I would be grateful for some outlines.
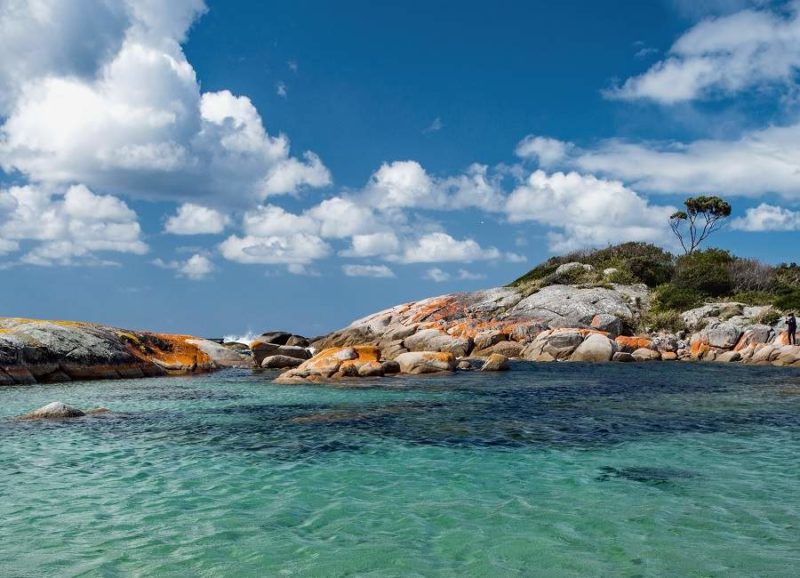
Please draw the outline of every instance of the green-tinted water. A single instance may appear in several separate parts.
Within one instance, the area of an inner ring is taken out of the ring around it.
[[[120,381],[0,389],[0,576],[725,576],[796,576],[800,567],[800,373],[791,370],[676,364],[638,365],[520,364],[507,374],[393,379],[369,388],[284,387],[270,384],[267,376],[233,371],[200,378]],[[105,405],[116,413],[61,422],[18,422],[9,418],[57,399],[84,408]]]

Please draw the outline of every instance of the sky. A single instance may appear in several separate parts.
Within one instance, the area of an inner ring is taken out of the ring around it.
[[[124,327],[217,336],[287,329],[314,337],[391,305],[434,295],[504,285],[553,254],[626,241],[647,241],[677,251],[667,219],[689,195],[717,194],[733,204],[732,220],[710,243],[740,255],[773,263],[798,260],[800,219],[800,1],[738,0],[617,0],[402,2],[296,0],[280,4],[243,0],[0,0],[0,231],[0,315],[85,320]]]

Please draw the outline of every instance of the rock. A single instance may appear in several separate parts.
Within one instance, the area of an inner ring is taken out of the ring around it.
[[[778,348],[778,355],[772,360],[772,364],[779,366],[800,365],[800,346],[785,345]]]
[[[595,269],[590,265],[577,262],[571,262],[560,265],[555,271],[555,275],[560,276],[568,274],[577,271],[586,272],[590,272]]]
[[[650,338],[638,336],[634,337],[624,336],[617,336],[615,341],[620,351],[631,353],[636,350],[642,348],[653,348],[653,342]]]
[[[280,347],[281,346],[273,343],[261,340],[261,338],[257,338],[251,342],[250,347],[252,354],[254,364],[259,367],[265,357],[276,355]]]
[[[758,324],[751,327],[744,332],[735,346],[735,350],[740,351],[746,348],[757,344],[768,343],[774,338],[774,331],[769,325]]]
[[[663,357],[663,353],[668,352],[676,352],[679,348],[679,341],[676,336],[668,334],[660,334],[653,337],[651,345],[647,348],[653,348],[662,353],[662,359]]]
[[[658,352],[651,349],[641,348],[636,350],[631,354],[635,361],[643,362],[644,361],[655,361],[661,359],[661,354]]]
[[[736,345],[742,332],[741,329],[730,323],[723,322],[712,324],[703,331],[707,337],[708,343],[711,347],[722,349],[731,349]]]
[[[388,360],[394,359],[398,355],[409,351],[403,345],[403,340],[396,340],[388,343],[383,342],[379,344],[381,350],[384,358]]]
[[[332,378],[351,377],[358,377],[360,366],[373,362],[380,362],[380,350],[373,346],[355,346],[343,348],[329,348],[322,351],[310,359],[304,361],[296,368],[290,369],[278,377],[274,382],[287,384],[324,381]]]
[[[546,331],[538,335],[535,340],[522,351],[521,355],[523,359],[534,361],[554,361],[567,359],[584,340],[583,334],[579,330],[571,329],[555,329]]]
[[[720,362],[737,362],[742,360],[742,356],[739,352],[735,351],[728,351],[723,353],[716,356],[715,361]]]
[[[765,364],[770,362],[779,356],[779,348],[773,345],[767,344],[757,345],[755,350],[750,360],[753,364]]]
[[[261,363],[261,367],[267,369],[280,369],[297,367],[303,363],[302,359],[295,357],[283,355],[272,355],[264,358]]]
[[[615,350],[615,343],[605,336],[601,334],[591,334],[575,349],[570,358],[571,361],[582,362],[607,362],[611,360]]]
[[[457,363],[457,369],[464,371],[468,371],[472,370],[472,365],[469,361],[463,360]]]
[[[648,291],[645,285],[630,286],[614,285],[612,289],[601,287],[583,288],[566,285],[550,285],[523,299],[508,311],[507,315],[512,318],[525,318],[534,319],[552,327],[557,324],[574,327],[589,323],[596,315],[603,314],[611,315],[623,320],[633,319],[648,302]]]
[[[492,354],[481,367],[480,371],[501,371],[508,370],[510,367],[508,360],[505,356],[497,354]]]
[[[59,419],[80,417],[87,415],[82,410],[66,405],[61,402],[57,401],[46,405],[20,417],[20,419],[26,420],[41,419]]]
[[[241,354],[247,355],[251,355],[250,348],[247,344],[237,342],[226,342],[222,344],[223,347],[234,350]]]
[[[612,361],[619,362],[631,362],[635,361],[635,360],[631,353],[619,351],[614,353],[612,357]]]
[[[252,361],[247,348],[247,354],[244,354],[239,350],[228,347],[206,339],[186,339],[187,343],[194,345],[199,350],[204,352],[217,367],[237,367],[241,368],[251,366]]]
[[[292,334],[288,332],[282,331],[273,331],[271,332],[267,332],[260,334],[262,335],[255,339],[262,342],[278,345],[286,345],[289,340],[292,336]]]
[[[509,338],[515,342],[528,343],[534,339],[538,334],[548,329],[546,325],[536,322],[532,322],[532,323],[518,324],[514,326],[509,335]]]
[[[306,348],[298,346],[293,346],[286,345],[282,346],[279,346],[275,354],[284,356],[293,357],[303,360],[310,359],[312,356],[310,352]]]
[[[478,333],[474,338],[474,348],[478,350],[488,349],[494,345],[507,339],[507,335],[498,330],[490,330]]]
[[[472,349],[473,344],[471,338],[456,337],[443,333],[437,329],[426,329],[417,332],[404,340],[404,346],[411,352],[430,351],[449,352],[458,357],[464,357],[468,355]]]
[[[621,334],[623,329],[623,323],[618,317],[608,314],[602,313],[594,316],[591,321],[590,326],[596,329],[610,334],[615,337]]]
[[[509,358],[517,358],[521,356],[524,345],[518,342],[512,341],[501,341],[488,349],[479,351],[473,351],[472,355],[476,357],[488,357],[489,355],[496,354],[502,355]]]
[[[419,352],[410,352],[399,355],[395,360],[399,365],[402,373],[407,374],[417,374],[450,371],[455,370],[456,364],[455,356],[450,352]]]
[[[308,339],[302,336],[296,335],[291,335],[284,345],[289,346],[294,346],[298,347],[307,348],[311,345]]]
[[[358,366],[358,377],[382,377],[384,374],[384,370],[383,366],[380,362],[374,361],[370,361]]]
[[[381,364],[383,371],[384,375],[388,375],[400,373],[400,364],[393,360],[385,361]]]
[[[86,415],[101,415],[109,413],[112,411],[108,408],[100,406],[100,407],[95,408],[85,411]]]
[[[616,268],[610,267],[612,268],[607,268],[603,270],[603,274],[605,277],[609,277],[619,272],[617,271],[620,271]]]
[[[665,352],[661,352],[661,360],[664,361],[673,361],[678,359],[678,355],[676,352],[670,351],[663,351]]]

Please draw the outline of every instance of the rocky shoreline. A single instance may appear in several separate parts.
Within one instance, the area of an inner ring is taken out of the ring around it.
[[[227,367],[277,369],[285,371],[276,381],[284,383],[475,369],[492,357],[492,366],[506,368],[508,358],[537,362],[592,362],[702,361],[800,367],[800,346],[790,345],[779,314],[769,306],[753,307],[733,302],[711,303],[681,313],[685,331],[634,331],[650,305],[647,286],[610,284],[601,288],[554,284],[529,293],[523,288],[505,287],[473,292],[450,294],[396,306],[357,320],[347,327],[314,340],[282,331],[266,333],[247,344],[234,343],[222,344],[193,336],[131,331],[89,323],[0,318],[0,385],[59,382],[77,380],[128,378],[199,373]]]

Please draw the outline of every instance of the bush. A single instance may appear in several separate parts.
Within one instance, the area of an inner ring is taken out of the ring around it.
[[[570,262],[579,262],[591,265],[600,273],[607,268],[617,268],[621,281],[610,280],[614,282],[635,283],[644,283],[651,288],[669,281],[674,272],[674,257],[668,252],[652,244],[636,242],[629,242],[601,249],[577,251],[564,256],[552,257],[513,282],[512,286],[523,285],[544,279],[553,274],[560,265]]]
[[[779,309],[785,312],[793,311],[794,312],[800,311],[800,288],[781,287],[773,300],[773,304]]]
[[[758,323],[766,325],[773,325],[779,321],[782,316],[777,310],[773,309],[769,309],[760,315],[756,320]]]
[[[777,278],[776,269],[771,266],[754,259],[736,259],[729,264],[729,271],[733,292],[768,292],[774,289],[777,283]]]
[[[729,252],[717,249],[709,249],[680,257],[676,264],[675,274],[672,280],[672,284],[698,292],[704,295],[714,297],[730,295],[733,287],[730,271],[730,265],[735,259]]]
[[[647,331],[657,331],[662,330],[675,333],[688,329],[679,312],[674,310],[664,311],[655,311],[651,310],[642,318],[642,328]]]
[[[654,292],[651,306],[654,311],[683,311],[700,306],[703,302],[703,295],[698,291],[668,283],[658,286]]]

